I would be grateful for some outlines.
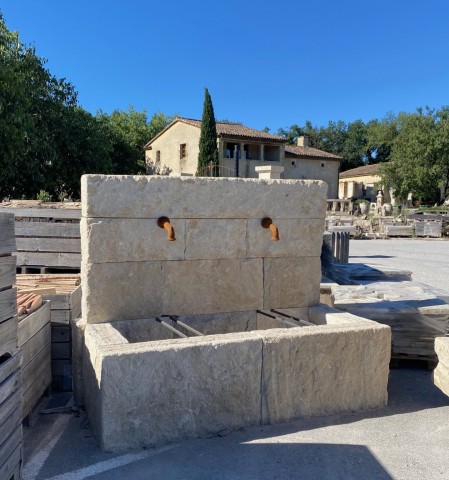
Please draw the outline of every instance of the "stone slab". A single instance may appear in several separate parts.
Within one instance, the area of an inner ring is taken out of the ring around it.
[[[438,357],[438,364],[433,372],[433,376],[434,384],[447,395],[449,396],[449,337],[436,337],[435,340],[435,351]]]
[[[247,258],[247,220],[243,219],[227,219],[223,220],[209,219],[188,219],[186,222],[185,255],[185,260],[220,259]]]
[[[82,318],[71,320],[72,344],[72,371],[73,391],[74,403],[79,406],[84,405],[84,397],[83,374],[82,375],[83,367],[84,335],[86,321]]]
[[[286,257],[284,258],[264,258],[264,309],[279,308],[291,308],[315,305],[319,303],[321,273],[319,257],[310,257],[296,258]]]
[[[164,286],[162,291],[163,301],[163,314],[185,315],[255,310],[263,307],[263,259],[232,259],[230,260],[205,260],[174,262],[163,262]]]
[[[101,445],[105,451],[118,451],[215,433],[225,429],[233,429],[259,423],[260,414],[260,385],[262,340],[247,333],[215,337],[180,340],[175,343],[169,341],[156,342],[125,352],[117,351],[112,354],[105,354],[102,362],[101,385]]]
[[[83,315],[87,323],[101,323],[116,320],[133,319],[158,316],[163,312],[162,303],[162,294],[164,286],[161,262],[136,262],[93,264],[83,264],[81,277],[83,288],[82,307]]]
[[[249,219],[248,224],[248,257],[308,257],[313,256],[317,257],[321,255],[321,249],[324,226],[322,219],[305,219],[295,218],[285,219],[281,218],[277,219],[272,217],[272,221],[278,229],[279,233],[279,241],[273,241],[270,230],[266,229],[261,226],[261,219]]]
[[[259,332],[264,341],[262,383],[262,423],[276,423],[303,416],[333,414],[345,411],[385,406],[387,402],[387,388],[390,352],[389,327],[370,328],[338,327],[323,326],[311,328],[294,328],[286,330],[270,330]]]
[[[82,218],[81,223],[82,249],[83,261],[91,263],[124,262],[162,260],[180,260],[185,258],[185,221],[180,219],[173,220],[171,223],[175,231],[176,241],[167,241],[167,232],[158,226],[156,218],[148,219],[120,219],[102,218],[90,219]]]
[[[266,216],[277,218],[322,218],[324,223],[327,192],[327,183],[316,180],[262,180],[256,179],[179,177],[157,176],[126,176],[84,175],[81,180],[82,217],[141,218],[158,218],[163,215],[172,218],[261,218]]]

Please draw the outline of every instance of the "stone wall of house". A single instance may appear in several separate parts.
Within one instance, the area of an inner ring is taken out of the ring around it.
[[[285,170],[284,171],[283,178],[296,179],[311,179],[322,180],[328,184],[327,198],[338,198],[339,167],[340,163],[339,161],[320,159],[298,159],[286,157],[284,163]],[[296,165],[291,165],[293,160]]]
[[[168,173],[195,175],[197,167],[199,148],[200,129],[194,126],[181,122],[177,122],[172,126],[167,134],[163,134],[152,143],[152,150],[146,150],[145,155],[147,165],[151,163],[157,166],[161,171],[165,168],[168,169]],[[186,144],[186,157],[181,159],[180,154],[181,144]],[[160,151],[160,163],[157,162],[157,151]]]
[[[88,323],[101,323],[116,320],[145,318],[166,314],[182,315],[250,311],[266,308],[289,308],[316,305],[319,301],[319,287],[321,275],[320,256],[326,206],[326,184],[320,181],[264,180],[225,178],[118,176],[87,175],[82,178],[82,218],[81,225],[82,249],[83,315]],[[169,217],[177,240],[168,242],[166,231],[158,226],[158,218]],[[261,220],[269,216],[279,231],[279,241],[273,241],[270,230],[262,227]]]

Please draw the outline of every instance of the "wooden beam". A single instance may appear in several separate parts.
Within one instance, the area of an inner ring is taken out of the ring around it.
[[[15,228],[14,216],[10,214],[3,214],[0,210],[0,255],[9,254],[16,251]]]
[[[16,221],[15,226],[15,233],[17,237],[55,237],[62,238],[60,237],[73,238],[80,238],[80,225],[77,223],[66,223],[44,222],[28,222]]]

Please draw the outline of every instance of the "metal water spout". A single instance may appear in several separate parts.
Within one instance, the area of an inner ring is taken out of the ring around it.
[[[268,217],[266,217],[262,219],[261,224],[263,228],[268,228],[270,231],[272,235],[272,240],[275,241],[279,241],[279,231],[278,229],[272,221],[272,219]]]
[[[164,228],[167,232],[167,240],[170,241],[174,241],[176,240],[173,226],[171,226],[170,221],[168,217],[163,216],[158,219],[157,223],[160,228]]]

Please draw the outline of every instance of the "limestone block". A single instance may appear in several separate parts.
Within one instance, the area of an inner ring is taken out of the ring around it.
[[[105,451],[118,451],[215,433],[224,430],[260,423],[260,385],[262,340],[249,333],[221,336],[158,342],[147,344],[136,344],[133,350],[106,353],[102,362],[101,385],[101,445]]]
[[[91,219],[81,218],[81,226],[82,248],[83,260],[92,263],[123,262],[161,260],[184,260],[185,242],[185,220],[175,219],[171,223],[175,231],[176,241],[167,241],[167,232],[157,225],[157,219],[131,219],[101,218]]]
[[[138,218],[158,218],[163,215],[172,218],[261,218],[267,216],[274,218],[320,218],[324,219],[326,207],[327,187],[326,183],[316,180],[267,180],[230,178],[214,178],[152,176],[124,176],[84,175],[81,181],[82,205],[82,217]]]
[[[438,357],[438,364],[433,373],[433,380],[435,385],[447,395],[449,396],[449,337],[437,337],[435,340],[435,351]]]
[[[261,219],[252,219],[248,221],[248,257],[308,257],[312,256],[319,257],[321,253],[321,247],[324,225],[322,219],[300,219],[296,218],[284,219],[271,217],[279,232],[279,241],[273,241],[270,230],[266,229],[261,226]]]
[[[247,221],[242,219],[224,219],[219,220],[211,219],[190,219],[186,221],[185,260],[216,259],[246,258],[246,233]]]
[[[263,307],[263,259],[230,259],[228,260],[205,260],[174,262],[163,262],[164,285],[163,292],[163,314],[188,315],[255,310]]]
[[[350,325],[365,324],[378,325],[375,322],[337,309],[324,304],[320,304],[309,309],[309,321],[317,325]]]
[[[390,355],[389,328],[381,326],[377,328],[317,326],[313,328],[294,328],[286,330],[269,330],[257,332],[263,338],[262,407],[262,423],[275,423],[290,420],[301,416],[334,414],[345,411],[384,406],[387,401],[387,387]]]
[[[292,258],[287,257],[283,258],[264,258],[264,304],[263,308],[267,309],[274,308],[289,308],[309,306],[318,304],[320,292],[319,288],[321,276],[320,263],[320,257],[314,257]]]
[[[82,307],[83,315],[87,323],[103,323],[118,320],[154,317],[162,314],[162,300],[163,282],[161,262],[136,262],[96,264],[82,263],[82,282],[83,288]]]

